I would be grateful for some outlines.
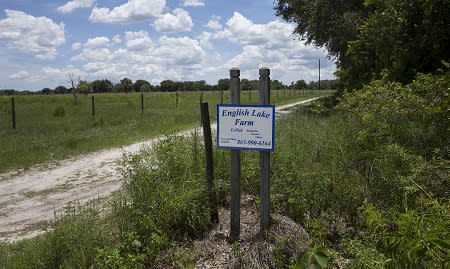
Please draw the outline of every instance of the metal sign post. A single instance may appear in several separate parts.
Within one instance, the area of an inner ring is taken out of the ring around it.
[[[269,229],[270,225],[270,197],[269,193],[270,185],[270,152],[266,151],[261,151],[260,154],[260,202],[261,200],[260,209],[260,232],[263,236],[265,232]],[[260,102],[262,105],[266,105],[270,104],[270,70],[267,68],[260,68],[259,71],[260,78],[259,79],[259,88]]]
[[[231,189],[230,220],[230,237],[231,241],[239,240],[240,232],[240,172],[240,150],[231,150]],[[232,68],[230,71],[231,104],[240,104],[240,70],[236,68]]]

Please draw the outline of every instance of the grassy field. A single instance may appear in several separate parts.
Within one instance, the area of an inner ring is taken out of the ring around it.
[[[79,95],[76,103],[72,95],[15,96],[16,118],[16,130],[12,128],[11,96],[0,96],[0,172],[29,167],[35,164],[64,159],[71,156],[101,149],[115,147],[151,138],[161,134],[166,134],[198,125],[200,120],[199,105],[201,92],[180,92],[177,103],[176,93],[166,93],[157,92],[144,94],[144,112],[141,111],[141,94],[96,94],[95,99],[95,118],[92,114],[92,95]],[[329,93],[324,91],[317,92],[311,91],[274,91],[272,95],[272,104],[282,104]],[[222,102],[220,92],[203,92],[202,99],[210,103],[210,116],[215,119],[215,104]],[[241,103],[256,103],[258,99],[258,92],[246,92],[241,94]],[[225,93],[223,97],[224,103],[228,102],[230,93]]]

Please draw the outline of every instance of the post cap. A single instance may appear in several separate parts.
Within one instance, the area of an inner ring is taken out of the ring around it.
[[[267,67],[261,67],[259,70],[260,77],[261,76],[269,76],[270,74],[270,69]]]
[[[240,76],[240,72],[239,68],[233,67],[235,68],[231,68],[230,71],[230,76],[233,77],[238,77]]]

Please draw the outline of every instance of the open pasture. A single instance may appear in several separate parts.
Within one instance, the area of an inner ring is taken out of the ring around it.
[[[226,104],[229,100],[229,93],[224,91],[222,99],[221,92],[170,92],[151,92],[153,93],[109,94],[95,94],[95,117],[92,108],[92,95],[78,95],[76,103],[73,95],[54,95],[14,96],[15,102],[16,129],[13,129],[11,96],[0,96],[0,172],[21,168],[26,168],[36,164],[60,160],[75,155],[112,147],[116,147],[151,138],[163,134],[170,133],[198,125],[200,120],[199,100],[209,102],[210,114],[213,121],[215,117],[215,105],[222,101]],[[281,104],[325,94],[329,92],[323,91],[274,91],[272,95],[272,103]],[[258,103],[258,93],[253,91],[250,96],[249,92],[242,92],[241,97],[241,103]],[[141,100],[142,95],[144,107],[143,111]]]

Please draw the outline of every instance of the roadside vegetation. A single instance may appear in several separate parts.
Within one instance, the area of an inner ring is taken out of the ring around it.
[[[311,247],[297,257],[291,257],[282,251],[277,251],[277,264],[281,267],[303,268],[311,264],[318,268],[448,268],[450,259],[450,222],[449,181],[450,175],[447,107],[449,99],[450,73],[438,75],[421,75],[412,83],[406,86],[386,81],[375,81],[357,93],[344,95],[336,109],[327,109],[325,101],[301,108],[277,122],[276,139],[276,151],[272,154],[271,199],[273,211],[287,216],[304,226],[313,241]],[[125,188],[108,202],[105,209],[93,203],[83,208],[69,204],[64,215],[51,224],[52,230],[41,236],[9,245],[0,245],[0,263],[5,268],[190,268],[195,266],[196,254],[189,245],[192,241],[201,237],[211,228],[204,172],[203,148],[198,133],[188,137],[169,135],[152,149],[144,149],[138,154],[125,154],[121,166]],[[258,152],[242,151],[242,192],[259,196]],[[216,192],[221,203],[226,205],[229,193],[229,152],[215,149]]]
[[[95,118],[92,114],[92,95],[78,95],[76,103],[72,95],[15,96],[16,114],[16,130],[12,129],[11,97],[0,96],[0,173],[19,168],[27,168],[36,164],[60,160],[79,154],[86,153],[101,149],[121,146],[151,138],[163,134],[198,126],[200,118],[199,107],[200,100],[209,102],[211,118],[215,118],[215,105],[221,102],[221,92],[179,92],[177,105],[177,93],[157,92],[144,94],[144,112],[141,108],[141,94],[99,94],[95,96]],[[292,90],[281,90],[272,93],[273,104],[283,104],[330,93],[328,91]],[[256,103],[258,99],[257,91],[252,91],[250,96],[249,92],[245,92],[242,97],[242,102]],[[224,104],[229,101],[229,94],[224,92],[223,99]]]

